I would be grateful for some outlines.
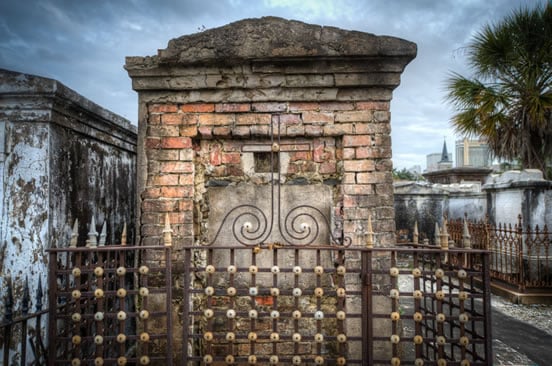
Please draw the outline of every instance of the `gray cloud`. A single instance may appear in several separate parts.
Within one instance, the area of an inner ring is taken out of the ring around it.
[[[392,103],[392,117],[394,164],[399,168],[425,164],[425,154],[441,151],[444,135],[450,152],[453,150],[455,138],[448,122],[452,112],[444,100],[443,83],[451,70],[466,73],[466,66],[461,51],[473,35],[485,24],[496,21],[520,6],[532,6],[545,0],[513,0],[506,3],[500,0],[471,0],[467,1],[447,0],[263,0],[257,1],[235,0],[156,0],[81,1],[67,0],[5,0],[0,3],[0,67],[57,79],[97,103],[133,121],[137,121],[137,96],[131,89],[130,80],[123,68],[125,56],[142,56],[155,54],[159,48],[165,48],[170,39],[245,18],[271,15],[318,24],[400,37],[418,43],[418,56],[406,69]]]

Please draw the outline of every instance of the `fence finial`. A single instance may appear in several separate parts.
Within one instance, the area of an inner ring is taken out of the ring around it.
[[[96,247],[97,245],[97,238],[98,234],[96,230],[96,225],[94,216],[92,216],[90,227],[88,234],[88,238],[86,246],[89,247]]]
[[[417,219],[414,224],[413,235],[413,242],[414,244],[418,244],[419,242],[419,235]]]
[[[435,225],[434,238],[434,243],[435,245],[439,245],[440,241],[440,230],[439,225],[436,221]]]
[[[373,237],[373,231],[372,224],[371,215],[368,216],[367,233],[367,238],[366,247],[369,248],[373,248],[374,244]]]
[[[463,223],[463,229],[462,242],[462,246],[465,248],[471,248],[471,236],[469,232],[468,222],[467,222],[466,218],[464,218]]]
[[[166,213],[165,222],[165,227],[163,231],[163,237],[164,245],[167,246],[172,246],[172,233],[173,231],[170,226],[170,221],[168,212]]]
[[[43,294],[41,277],[39,275],[37,291],[36,296],[36,310],[37,312],[42,310],[42,300]]]
[[[76,248],[78,243],[78,218],[76,218],[74,223],[71,234],[70,245],[71,248]]]
[[[440,237],[441,239],[440,244],[441,242],[441,248],[444,249],[448,249],[449,247],[449,243],[448,236],[449,238],[447,227],[447,221],[446,216],[443,221],[443,224]]]
[[[106,242],[107,233],[106,220],[104,220],[99,238],[99,242],[98,245],[101,246],[105,246]]]
[[[124,224],[123,229],[121,236],[121,245],[124,246],[127,244],[127,225],[125,220]]]
[[[7,284],[7,290],[5,304],[5,309],[4,320],[7,322],[11,322],[11,321],[13,317],[13,300],[12,285],[11,280],[8,279]]]
[[[25,280],[25,284],[23,290],[22,305],[21,307],[22,315],[27,315],[29,310],[29,306],[30,298],[29,290],[28,277],[26,276]]]

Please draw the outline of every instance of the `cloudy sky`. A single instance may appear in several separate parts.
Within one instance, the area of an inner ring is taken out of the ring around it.
[[[131,88],[131,82],[124,68],[125,56],[143,56],[156,54],[157,49],[165,48],[170,39],[196,32],[202,29],[218,27],[240,19],[272,15],[311,23],[398,37],[418,43],[418,57],[405,69],[401,84],[396,90],[391,106],[392,116],[393,161],[396,168],[409,168],[414,165],[425,167],[427,154],[441,151],[445,137],[449,151],[454,151],[455,136],[449,122],[453,110],[444,101],[444,82],[452,70],[466,75],[467,69],[462,50],[473,36],[485,24],[495,22],[521,6],[532,7],[547,0],[271,0],[0,0],[0,67],[56,79],[88,98],[137,124],[137,95]]]

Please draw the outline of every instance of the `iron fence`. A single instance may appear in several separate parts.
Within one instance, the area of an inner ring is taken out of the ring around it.
[[[11,282],[8,282],[7,287],[4,313],[2,321],[0,324],[0,351],[3,365],[42,365],[46,363],[47,355],[45,344],[43,338],[44,320],[48,310],[43,310],[43,293],[41,281],[39,277],[38,288],[34,299],[35,307],[35,311],[30,314],[31,297],[29,291],[28,281],[25,281],[22,293],[21,303],[21,307],[19,311],[14,311],[14,299]]]
[[[480,222],[474,222],[466,220],[448,220],[448,226],[449,232],[452,240],[462,246],[462,238],[468,230],[470,247],[487,250],[491,253],[490,266],[491,277],[514,287],[521,292],[546,289],[552,288],[552,257],[550,241],[551,237],[546,225],[541,229],[538,225],[531,227],[523,225],[521,215],[515,225],[507,224],[492,225],[488,221]]]

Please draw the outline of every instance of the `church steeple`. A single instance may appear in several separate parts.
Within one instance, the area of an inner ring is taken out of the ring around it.
[[[449,159],[449,157],[446,144],[446,140],[444,140],[443,149],[442,148],[441,161],[440,159],[439,163],[447,163],[451,162]]]

